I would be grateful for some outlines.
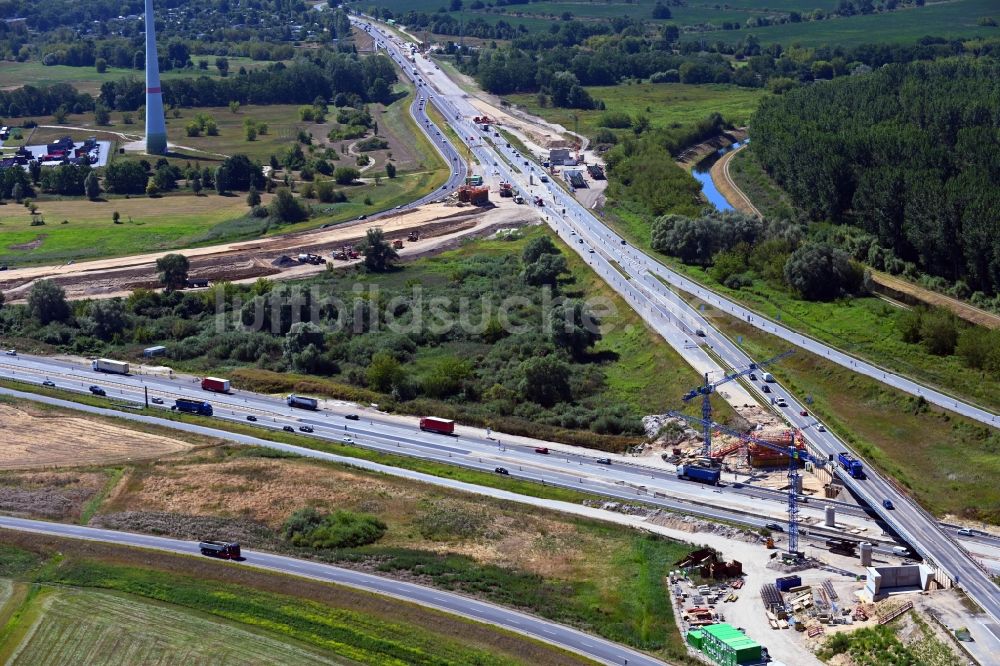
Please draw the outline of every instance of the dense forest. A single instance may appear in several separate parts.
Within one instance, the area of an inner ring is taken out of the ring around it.
[[[857,225],[878,238],[877,257],[882,264],[898,260],[916,262],[923,270],[989,294],[1000,291],[1000,154],[1000,64],[992,60],[951,59],[937,62],[887,66],[865,76],[846,78],[765,99],[750,125],[754,149],[764,167],[811,216]]]
[[[806,49],[775,44],[762,46],[751,35],[737,47],[721,45],[712,50],[678,42],[679,36],[675,26],[666,25],[651,33],[646,26],[625,22],[615,34],[594,34],[597,29],[572,22],[553,24],[553,32],[524,35],[513,40],[509,45],[463,52],[452,45],[463,71],[474,76],[482,87],[496,94],[539,91],[550,93],[560,74],[581,86],[613,85],[629,79],[646,79],[661,83],[730,83],[745,87],[767,87],[778,94],[813,81],[828,80],[870,71],[886,64],[938,59],[968,53],[967,46],[959,41],[925,38],[908,45],[862,45],[849,50],[842,47]],[[974,56],[992,58],[1000,54],[999,41],[975,43]],[[566,97],[563,105],[590,108],[587,97]]]

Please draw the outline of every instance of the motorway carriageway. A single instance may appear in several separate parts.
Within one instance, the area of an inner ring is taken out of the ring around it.
[[[37,385],[47,380],[61,389],[87,394],[91,384],[106,389],[110,403],[143,404],[147,389],[150,398],[162,398],[164,404],[150,407],[168,411],[177,397],[208,401],[213,405],[214,418],[248,425],[247,414],[259,419],[252,425],[266,430],[260,436],[287,426],[295,427],[299,435],[489,472],[503,466],[514,477],[624,500],[640,501],[680,512],[759,527],[769,522],[783,523],[787,493],[745,484],[713,487],[678,479],[671,470],[644,465],[623,456],[608,455],[612,465],[599,463],[601,452],[497,433],[493,440],[478,428],[458,426],[456,437],[418,430],[415,420],[362,410],[357,422],[342,417],[355,411],[353,404],[332,402],[333,408],[314,411],[289,408],[282,399],[242,391],[226,394],[203,391],[195,378],[176,375],[171,379],[153,375],[117,375],[92,372],[89,368],[63,361],[22,355],[0,359],[3,376]],[[879,536],[881,530],[860,507],[813,498],[811,503],[803,503],[803,511],[820,523],[827,503],[844,510],[837,522],[873,532],[864,536],[888,553],[892,542]],[[154,413],[115,409],[93,408],[120,418],[135,418],[172,427],[192,424],[156,418]],[[20,397],[91,411],[86,405],[20,392]],[[804,524],[820,540],[832,535],[859,538],[839,530]],[[204,428],[216,436],[228,437],[224,424],[214,429],[206,416]],[[299,426],[312,426],[313,434],[298,432]],[[770,512],[761,509],[761,500],[771,501]],[[253,444],[272,445],[266,439],[254,438]],[[546,456],[535,451],[540,447],[550,450]]]
[[[717,357],[732,368],[746,368],[752,360],[739,347],[708,324],[702,316],[679,297],[662,280],[676,284],[761,327],[760,318],[674,274],[657,261],[629,245],[554,182],[537,186],[552,199],[543,201],[546,220],[655,329],[700,372],[707,354],[698,345],[708,345]],[[868,478],[859,480],[842,476],[847,487],[867,502],[872,509],[921,556],[935,564],[984,608],[994,621],[1000,620],[1000,592],[986,570],[901,489],[866,465]],[[468,95],[441,71],[430,69],[422,57],[409,69],[392,40],[382,33],[381,38],[410,78],[413,66],[424,68],[422,73],[436,87],[437,95],[428,95],[456,131],[468,143],[483,165],[490,165],[524,192],[535,191],[521,173],[510,173],[507,160],[519,165],[528,160],[528,169],[536,167],[529,156],[521,156],[514,148],[491,146],[478,139],[482,132],[469,120],[480,112],[467,101]],[[953,399],[871,366],[794,333],[784,339],[795,345],[811,345],[810,350],[857,371],[870,373],[881,381],[917,395],[988,424],[996,424],[995,415]],[[813,452],[828,458],[850,448],[826,429],[820,432],[817,420],[799,414],[807,410],[785,390],[788,405],[783,414],[795,427],[802,428]],[[759,386],[748,382],[746,386],[767,401]],[[884,499],[892,500],[895,510],[887,510],[881,505]],[[1000,625],[993,623],[988,630],[1000,638]],[[714,371],[723,371],[714,358],[708,357]],[[706,334],[702,339],[694,333],[700,329]],[[721,392],[732,404],[733,397]]]
[[[621,645],[545,619],[446,591],[307,560],[242,549],[243,560],[237,564],[220,561],[219,566],[248,566],[345,586],[396,598],[422,606],[429,607],[522,634],[585,656],[604,664],[623,664],[647,666],[661,666],[664,662]],[[95,541],[201,557],[197,542],[95,528],[0,516],[0,528],[75,539]]]

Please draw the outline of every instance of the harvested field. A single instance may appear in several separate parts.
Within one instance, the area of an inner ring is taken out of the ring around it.
[[[180,440],[136,431],[101,421],[63,416],[35,415],[7,405],[0,405],[0,470],[77,466],[104,464],[141,459],[150,459],[189,450],[191,445]]]
[[[245,664],[276,663],[292,665],[345,664],[354,662],[337,660],[302,647],[184,611],[134,598],[83,590],[60,589],[52,591],[32,603],[43,605],[37,621],[8,663],[19,666],[45,666],[53,664],[85,664],[96,666],[130,663],[166,666],[188,664]]]

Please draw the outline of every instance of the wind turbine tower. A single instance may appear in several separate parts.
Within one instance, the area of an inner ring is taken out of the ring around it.
[[[146,153],[160,155],[167,153],[167,138],[158,65],[155,31],[155,26],[152,0],[145,0],[146,82],[146,102],[145,106],[146,126]]]

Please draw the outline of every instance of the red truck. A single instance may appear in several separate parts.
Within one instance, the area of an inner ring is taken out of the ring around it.
[[[422,417],[420,420],[420,430],[427,431],[450,435],[454,433],[455,421],[436,417]]]
[[[226,379],[215,378],[211,377],[204,377],[201,382],[201,387],[203,390],[221,393],[230,393],[230,381]]]

